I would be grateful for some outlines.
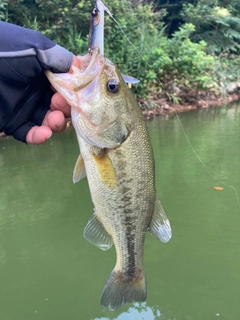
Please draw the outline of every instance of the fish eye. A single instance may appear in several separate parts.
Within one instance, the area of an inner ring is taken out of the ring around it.
[[[117,93],[119,89],[119,82],[115,79],[110,79],[107,83],[107,90],[112,93]]]

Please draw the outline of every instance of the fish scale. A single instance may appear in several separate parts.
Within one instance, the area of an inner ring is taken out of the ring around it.
[[[132,133],[122,145],[116,149],[108,151],[108,155],[112,163],[116,173],[118,183],[118,187],[113,195],[113,191],[109,191],[101,188],[101,196],[96,195],[96,189],[92,190],[93,198],[93,203],[95,196],[102,199],[102,207],[110,200],[117,204],[117,207],[111,206],[103,211],[103,213],[99,214],[99,218],[106,227],[106,229],[113,239],[114,244],[117,249],[117,254],[119,267],[116,268],[126,274],[130,273],[133,275],[135,270],[143,269],[142,262],[142,257],[144,237],[144,233],[149,225],[151,218],[155,196],[153,168],[151,145],[148,146],[149,150],[143,150],[144,145],[141,132],[136,131]],[[89,181],[93,172],[91,167],[89,174],[87,174]],[[125,158],[131,149],[132,155]],[[146,188],[146,183],[151,186]],[[95,177],[91,178],[95,182]],[[135,126],[140,128],[143,126]],[[99,205],[97,202],[95,207]],[[147,190],[151,191],[148,194]]]

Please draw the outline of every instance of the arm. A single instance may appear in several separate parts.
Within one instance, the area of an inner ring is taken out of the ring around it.
[[[56,44],[38,32],[0,21],[0,131],[4,131],[8,135],[12,135],[19,140],[25,142],[29,131],[34,127],[41,126],[48,111],[49,111],[52,99],[54,94],[44,73],[44,69],[49,69],[55,72],[68,72],[74,60],[74,55],[62,47]],[[55,101],[59,102],[59,96]]]

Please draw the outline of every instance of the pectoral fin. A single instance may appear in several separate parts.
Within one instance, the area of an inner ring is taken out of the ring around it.
[[[81,155],[82,154],[80,154],[75,165],[73,173],[73,182],[75,183],[86,177],[86,173],[85,168],[84,161]]]
[[[153,216],[150,224],[148,230],[154,237],[163,242],[167,242],[171,239],[172,235],[171,226],[164,209],[157,195],[156,194],[156,198]]]
[[[104,153],[97,155],[93,154],[93,157],[97,166],[97,167],[101,180],[106,187],[111,188],[116,187],[117,183],[116,175],[115,172],[114,168],[110,159],[106,153]]]
[[[95,213],[94,213],[91,218],[88,222],[84,230],[84,238],[94,245],[98,247],[103,250],[107,250],[110,249],[113,243],[112,239],[105,229],[104,227],[98,219]]]

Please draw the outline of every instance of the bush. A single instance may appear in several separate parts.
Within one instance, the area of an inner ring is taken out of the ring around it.
[[[214,73],[215,67],[215,58],[206,54],[206,43],[202,41],[199,43],[193,43],[189,38],[190,34],[194,31],[194,26],[191,24],[186,24],[180,28],[180,30],[174,33],[172,38],[167,38],[164,34],[164,27],[156,33],[151,35],[143,30],[141,37],[143,45],[140,46],[141,56],[134,52],[137,57],[128,60],[128,68],[134,70],[134,61],[136,63],[139,71],[136,75],[141,81],[141,83],[136,90],[138,94],[143,95],[150,90],[154,90],[161,93],[164,92],[163,86],[169,90],[173,85],[177,85],[186,88],[216,89],[218,87],[217,78]],[[151,46],[147,47],[145,44],[150,42]]]
[[[195,31],[192,35],[192,40],[197,41],[204,39],[207,43],[207,52],[214,54],[218,54],[222,52],[239,52],[240,46],[240,18],[238,17],[239,13],[239,1],[223,1],[221,6],[221,0],[198,0],[194,5],[190,4],[183,4],[183,9],[180,14],[185,21],[195,24]]]

